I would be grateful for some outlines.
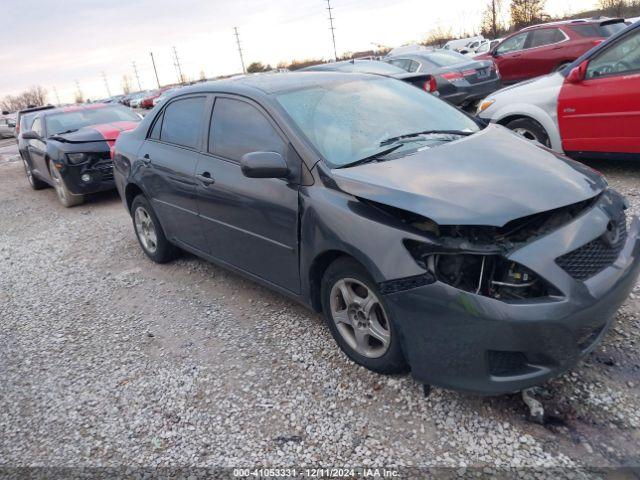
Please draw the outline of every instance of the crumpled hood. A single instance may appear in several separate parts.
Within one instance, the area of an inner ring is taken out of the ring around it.
[[[84,127],[74,132],[53,136],[59,140],[71,143],[81,143],[101,141],[115,142],[121,132],[131,130],[138,126],[138,122],[122,121]]]
[[[332,176],[341,189],[352,195],[419,214],[429,218],[441,225],[480,225],[501,227],[512,220],[579,202],[594,197],[607,186],[605,179],[588,167],[535,145],[501,126],[491,125],[481,132],[454,142],[423,150],[402,158],[341,169],[332,169]]]

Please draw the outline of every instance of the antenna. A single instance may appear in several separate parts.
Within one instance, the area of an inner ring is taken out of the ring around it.
[[[134,60],[132,63],[134,71],[137,81],[139,87],[139,91],[142,91],[142,89],[139,76],[137,69],[136,63]]]
[[[102,71],[102,75],[107,92],[109,98],[110,96],[111,98],[111,93],[110,89],[106,75],[104,71]]]
[[[242,66],[243,73],[247,74],[246,73],[246,71],[241,44],[237,27],[234,27],[235,37],[236,37],[237,45],[239,53]]]
[[[334,53],[334,60],[338,60],[335,38],[335,28],[333,23],[334,19],[333,15],[332,14],[332,10],[333,10],[330,3],[330,0],[326,0],[327,4],[327,9],[329,13],[329,17],[330,27],[332,37]]]
[[[161,88],[155,62],[154,57],[152,52],[150,52],[150,54],[154,70],[158,86],[158,88]]]
[[[184,77],[181,68],[179,57],[175,45],[173,48],[174,58],[175,56],[175,61],[174,65],[176,66],[178,74],[179,74],[179,81],[182,85],[185,82]]]

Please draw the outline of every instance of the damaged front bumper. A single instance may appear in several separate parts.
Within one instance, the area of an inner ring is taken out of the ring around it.
[[[384,295],[385,302],[397,324],[406,358],[416,379],[424,383],[479,394],[493,395],[518,391],[541,383],[566,371],[597,346],[613,322],[613,315],[627,297],[634,285],[640,269],[640,223],[637,217],[633,218],[619,253],[612,263],[589,278],[580,280],[559,266],[557,259],[596,239],[606,231],[610,219],[602,209],[596,207],[568,224],[514,251],[506,257],[534,271],[557,287],[561,295],[505,301],[461,290],[439,281]]]
[[[113,163],[110,158],[103,158],[92,160],[79,165],[66,164],[59,170],[62,176],[68,189],[72,194],[79,195],[95,193],[103,191],[110,190],[115,188],[113,169]]]

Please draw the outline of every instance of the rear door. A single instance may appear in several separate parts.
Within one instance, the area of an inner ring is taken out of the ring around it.
[[[528,78],[526,64],[523,60],[523,53],[529,32],[524,32],[508,38],[498,45],[493,54],[494,60],[498,67],[503,81],[507,83],[511,83]]]
[[[560,93],[558,105],[559,124],[564,150],[570,152],[595,152],[640,153],[640,29],[636,29],[605,48],[589,60],[584,80],[578,83],[565,82]]]
[[[298,262],[298,182],[284,179],[268,178],[261,179],[245,177],[241,171],[240,160],[244,154],[257,151],[279,152],[293,171],[299,171],[301,161],[283,134],[265,111],[258,105],[246,99],[232,96],[218,96],[215,101],[210,127],[208,153],[197,165],[197,176],[203,180],[197,186],[198,206],[205,235],[214,257],[292,292],[298,293],[300,289]]]
[[[527,77],[534,77],[548,74],[557,68],[560,64],[564,62],[564,56],[563,49],[569,38],[562,30],[556,27],[550,27],[546,28],[537,28],[529,33],[523,58],[523,62]]]
[[[179,240],[199,250],[206,251],[206,244],[201,228],[197,210],[195,170],[204,146],[206,115],[207,106],[210,100],[207,95],[200,94],[186,97],[179,97],[169,103],[157,117],[149,134],[138,153],[142,165],[141,176],[142,187],[150,198],[154,209],[168,238]]]

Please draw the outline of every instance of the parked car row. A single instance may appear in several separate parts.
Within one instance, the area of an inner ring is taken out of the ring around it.
[[[577,159],[604,158],[640,159],[640,23],[636,23],[615,35],[580,57],[561,71],[501,90],[487,97],[479,106],[478,114],[481,118],[507,126],[526,137]]]
[[[497,120],[490,113],[530,97],[512,92],[538,84],[545,88],[545,108],[553,103],[554,82],[560,82],[556,103],[561,131],[572,132],[561,144],[570,154],[581,145],[604,145],[603,139],[582,143],[592,130],[591,119],[623,116],[630,124],[637,118],[640,73],[639,24],[618,33],[556,74],[493,93],[480,106],[478,119],[453,106],[475,98],[473,86],[500,80],[492,62],[475,61],[449,49],[392,55],[384,61],[349,61],[314,67],[302,72],[242,76],[166,92],[144,119],[123,106],[103,104],[22,112],[33,120],[18,135],[27,178],[34,189],[54,185],[60,202],[68,208],[82,201],[82,195],[116,186],[141,249],[155,263],[169,262],[182,250],[229,268],[323,313],[336,343],[352,361],[381,374],[409,371],[421,382],[485,395],[519,391],[563,373],[596,347],[611,327],[614,314],[634,286],[640,270],[640,219],[627,219],[627,203],[598,172],[521,136],[508,117]],[[620,124],[608,136],[626,149],[637,149],[640,129]],[[616,97],[610,84],[626,82]],[[416,62],[402,67],[393,60]]]

